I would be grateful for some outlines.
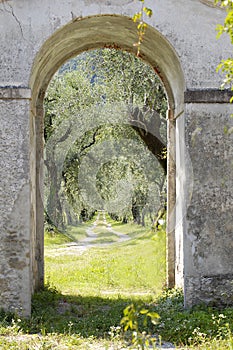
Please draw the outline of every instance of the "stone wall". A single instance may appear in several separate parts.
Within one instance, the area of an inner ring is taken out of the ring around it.
[[[215,25],[223,22],[225,13],[220,9],[212,7],[212,1],[186,0],[175,1],[171,0],[147,0],[147,6],[153,8],[154,14],[149,21],[149,26],[141,51],[142,58],[153,66],[164,82],[168,93],[169,107],[176,122],[176,208],[175,213],[176,225],[171,230],[176,249],[175,256],[176,283],[184,286],[186,307],[202,301],[222,303],[232,291],[232,225],[231,210],[233,202],[232,193],[232,135],[226,133],[227,128],[231,127],[230,108],[223,93],[217,91],[223,78],[215,71],[216,63],[232,54],[232,48],[227,38],[216,41]],[[43,275],[43,240],[42,225],[43,209],[41,205],[39,182],[39,170],[42,157],[43,95],[51,77],[59,66],[67,59],[81,51],[106,45],[133,50],[133,43],[137,40],[136,29],[130,18],[141,6],[133,0],[89,0],[65,1],[10,0],[0,2],[0,155],[0,163],[0,306],[9,309],[22,309],[23,315],[29,315],[31,294],[35,288],[40,286]]]
[[[186,140],[193,168],[193,184],[192,197],[187,212],[187,220],[188,226],[185,235],[185,258],[184,262],[185,272],[185,285],[187,305],[199,303],[199,301],[217,303],[233,303],[233,261],[231,253],[233,246],[232,234],[233,230],[232,211],[233,195],[232,191],[233,179],[231,175],[233,167],[233,135],[227,132],[233,125],[230,115],[232,107],[226,104],[187,104],[186,109]]]
[[[20,89],[1,89],[0,108],[1,125],[0,134],[0,152],[1,156],[0,160],[1,178],[0,213],[1,217],[0,224],[0,231],[1,235],[0,244],[0,254],[1,258],[0,267],[0,305],[12,311],[17,310],[26,314],[30,313],[30,307],[31,283],[30,258],[30,187],[29,164],[29,107],[28,92]]]

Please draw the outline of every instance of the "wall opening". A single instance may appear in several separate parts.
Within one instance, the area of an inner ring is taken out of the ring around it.
[[[79,290],[86,280],[89,288],[91,284],[88,277],[84,278],[84,272],[89,271],[90,267],[77,274],[77,267],[81,265],[79,255],[91,248],[111,249],[111,260],[115,251],[122,267],[126,266],[131,272],[127,279],[128,288],[136,295],[138,286],[140,293],[151,293],[150,284],[157,291],[161,290],[164,284],[165,268],[165,236],[167,149],[166,141],[167,133],[166,121],[167,101],[163,86],[152,68],[132,54],[118,50],[105,48],[84,52],[64,64],[55,75],[49,84],[45,97],[44,134],[45,138],[44,153],[44,184],[45,237],[46,241],[45,259],[56,260],[56,264],[65,275],[64,264],[60,262],[59,254],[73,256],[76,262],[74,271],[69,273],[69,280]],[[122,279],[117,279],[109,262],[103,263],[104,276],[111,274],[111,289],[117,289],[118,293],[126,292]],[[67,239],[67,247],[56,248],[56,258],[51,248],[59,237],[58,230],[67,236],[60,236],[62,242]],[[104,282],[99,279],[93,290],[104,288]],[[50,281],[54,284],[57,274],[51,269]],[[156,247],[159,243],[160,254],[156,254]],[[125,257],[124,250],[131,256],[129,260]],[[160,235],[160,242],[153,240]],[[158,233],[158,226],[164,229]],[[114,263],[115,269],[119,264]],[[144,252],[141,254],[142,245]],[[138,281],[134,286],[133,281]]]
[[[32,245],[31,254],[33,283],[32,291],[41,288],[44,282],[44,255],[43,222],[44,212],[41,167],[43,160],[43,139],[44,127],[43,123],[44,111],[43,102],[48,85],[52,77],[62,64],[70,58],[91,49],[102,48],[117,48],[131,52],[133,48],[132,44],[135,40],[135,25],[129,18],[120,16],[95,16],[72,22],[59,30],[45,42],[35,60],[30,83],[32,91],[31,138],[31,179],[32,187],[31,198],[33,216],[32,227]],[[175,282],[175,241],[174,237],[175,223],[175,153],[175,118],[183,112],[183,102],[184,80],[180,64],[174,50],[164,37],[153,28],[149,27],[141,51],[141,58],[153,68],[164,84],[167,94],[169,107],[168,118],[169,141],[168,146],[168,229],[167,238],[168,258],[168,283],[171,287]]]

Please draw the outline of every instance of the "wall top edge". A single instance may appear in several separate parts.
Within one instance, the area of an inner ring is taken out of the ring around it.
[[[191,89],[184,92],[184,102],[187,103],[229,103],[231,98],[233,97],[233,90],[209,89]],[[31,89],[27,87],[21,86],[12,86],[0,86],[0,99],[31,99]]]
[[[23,99],[31,99],[31,89],[27,87],[23,86],[17,86],[8,85],[4,86],[0,86],[0,100],[4,100],[8,99],[12,100]]]
[[[229,89],[224,90],[222,89],[205,88],[205,89],[189,89],[184,92],[184,102],[187,103],[230,103],[230,100],[233,96],[233,91]]]

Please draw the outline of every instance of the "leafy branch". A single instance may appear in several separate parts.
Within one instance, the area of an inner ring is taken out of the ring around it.
[[[232,46],[233,44],[233,0],[215,0],[215,4],[218,5],[226,10],[226,16],[223,25],[219,24],[216,29],[218,30],[217,38],[220,38],[222,34],[226,33],[225,34],[229,35]],[[221,61],[219,65],[217,67],[217,72],[222,71],[225,75],[222,86],[223,87],[227,85],[230,86],[230,87],[233,92],[233,57],[230,57],[226,59]],[[233,102],[233,95],[230,101],[231,102]]]
[[[139,331],[139,320],[141,315],[143,318],[143,327],[147,327],[148,320],[149,318],[153,326],[157,324],[160,317],[156,312],[153,312],[148,309],[136,307],[134,304],[129,304],[123,311],[123,317],[120,323],[123,328],[124,332],[130,330],[132,333],[132,344],[140,347],[142,350],[154,345],[156,342],[156,338],[148,334],[144,331]]]
[[[137,49],[137,56],[139,56],[140,52],[141,45],[144,39],[145,34],[148,26],[145,22],[144,19],[145,15],[149,18],[151,17],[153,13],[151,9],[145,6],[144,5],[145,0],[139,0],[141,3],[141,10],[138,12],[134,14],[133,18],[132,18],[135,23],[137,23],[137,28],[138,40],[134,45]]]

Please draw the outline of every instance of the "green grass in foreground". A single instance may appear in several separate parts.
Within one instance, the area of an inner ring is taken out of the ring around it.
[[[125,307],[133,303],[136,310],[146,309],[159,314],[160,318],[156,325],[151,323],[143,324],[143,315],[136,311],[133,316],[138,322],[138,330],[136,336],[138,343],[149,334],[160,336],[162,340],[171,342],[186,349],[207,350],[233,350],[233,308],[221,310],[204,306],[196,307],[190,310],[183,310],[183,296],[180,290],[161,291],[165,273],[165,235],[163,231],[153,235],[139,227],[129,224],[125,226],[117,224],[113,229],[121,232],[125,229],[135,239],[119,244],[111,245],[107,248],[90,248],[79,254],[64,254],[63,249],[70,240],[59,233],[55,236],[47,235],[45,240],[46,260],[46,276],[52,285],[56,285],[56,289],[50,286],[34,295],[32,306],[32,317],[28,319],[23,319],[16,315],[0,312],[0,349],[24,350],[49,349],[115,349],[130,348],[131,331],[123,332],[120,322]],[[85,237],[84,227],[89,226],[85,224],[80,227],[82,236]],[[79,228],[74,228],[73,232],[79,236]],[[141,344],[132,348],[143,349]]]
[[[20,319],[16,316],[4,313],[0,313],[0,349],[79,349],[95,349],[95,345],[102,346],[97,349],[110,349],[110,345],[114,345],[114,349],[121,349],[124,343],[126,348],[130,348],[129,342],[130,336],[129,332],[123,333],[119,326],[123,309],[132,302],[139,308],[148,308],[159,313],[160,317],[157,325],[148,324],[143,326],[143,315],[139,316],[139,326],[140,334],[144,331],[148,334],[159,334],[163,340],[169,340],[185,349],[216,350],[231,350],[233,345],[232,327],[233,317],[232,307],[221,311],[203,306],[189,310],[183,311],[183,297],[181,291],[177,290],[165,291],[152,300],[143,301],[137,298],[109,297],[111,298],[71,296],[65,296],[51,288],[47,288],[35,295],[33,301],[33,311],[31,320]],[[109,333],[111,328],[111,337]]]

